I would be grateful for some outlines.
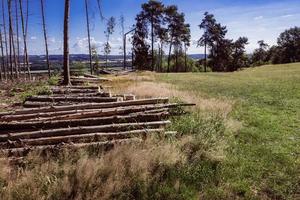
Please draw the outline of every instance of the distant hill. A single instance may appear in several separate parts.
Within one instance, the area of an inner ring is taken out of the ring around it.
[[[73,61],[88,61],[89,59],[89,55],[87,54],[70,54],[70,60]],[[41,62],[45,60],[45,55],[30,55],[30,61],[33,62]],[[49,56],[51,61],[55,61],[58,62],[63,60],[63,55],[51,55]],[[110,55],[109,54],[108,59],[112,61],[123,60],[123,56],[121,55]],[[201,54],[189,54],[188,56],[191,58],[195,60],[203,59],[205,55]],[[105,56],[103,55],[99,55],[99,59],[101,60],[105,60]],[[131,60],[131,56],[127,56],[128,61],[130,58]]]

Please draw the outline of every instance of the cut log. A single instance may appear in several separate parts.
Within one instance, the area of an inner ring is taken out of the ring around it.
[[[50,106],[63,106],[72,105],[79,104],[82,102],[73,103],[75,102],[37,102],[25,101],[27,102],[23,103],[23,107],[26,108],[38,108]]]
[[[91,102],[98,103],[109,102],[113,102],[122,101],[123,99],[119,97],[82,97],[70,96],[72,97],[66,96],[57,97],[47,96],[33,96],[27,98],[27,101],[32,102]]]
[[[115,116],[98,118],[97,116],[92,117],[94,118],[77,119],[55,120],[57,121],[43,120],[27,122],[10,122],[6,123],[0,122],[0,134],[11,133],[14,131],[19,131],[17,132],[28,130],[39,130],[43,129],[43,130],[47,129],[64,128],[82,126],[92,126],[109,124],[118,123],[124,123],[143,122],[158,121],[166,119],[169,114],[168,112],[164,112],[160,113],[150,114],[138,113],[122,116],[119,115]]]
[[[45,112],[52,112],[63,111],[74,110],[93,109],[110,108],[126,106],[131,106],[144,105],[155,104],[168,103],[169,99],[167,98],[154,98],[152,99],[145,99],[130,101],[119,102],[105,103],[98,103],[82,104],[67,106],[55,106],[30,109],[22,109],[10,112],[6,112],[0,113],[0,116],[6,115],[25,114],[29,114]],[[193,104],[185,104],[188,105],[195,105]]]
[[[105,142],[82,143],[76,144],[69,144],[53,145],[37,146],[33,147],[17,148],[9,149],[5,149],[1,151],[1,154],[5,155],[9,157],[24,157],[28,155],[29,153],[33,152],[40,153],[44,153],[53,152],[53,155],[56,155],[63,149],[75,150],[85,148],[92,148],[98,151],[108,151],[112,149],[116,146],[125,145],[136,143],[141,143],[142,141],[143,140],[136,138],[132,138],[134,139],[127,139],[117,140]]]
[[[75,86],[71,85],[73,86],[65,86],[53,87],[50,89],[85,89],[96,90],[100,90],[101,86]]]
[[[165,129],[144,129],[142,130],[136,130],[124,132],[112,133],[97,133],[78,135],[64,136],[52,137],[33,139],[26,139],[14,142],[9,144],[7,143],[0,143],[0,147],[3,149],[12,148],[19,148],[29,146],[53,145],[57,145],[63,143],[90,143],[94,142],[107,141],[125,139],[137,137],[135,138],[141,138],[145,139],[148,135],[158,133],[163,133]]]
[[[91,93],[56,93],[50,96],[53,97],[75,97],[73,96],[78,97],[112,97],[111,93],[105,92],[95,92]]]
[[[153,105],[148,105],[121,107],[113,108],[95,109],[79,110],[73,109],[75,110],[57,111],[42,111],[38,113],[33,112],[32,114],[18,114],[4,115],[0,117],[0,121],[4,122],[17,121],[23,121],[34,120],[32,121],[41,120],[46,121],[46,120],[71,119],[69,118],[77,119],[81,117],[82,118],[90,116],[97,115],[98,117],[102,117],[116,115],[124,115],[132,113],[149,111],[153,110],[154,114],[155,112],[161,112],[166,110],[158,110],[160,109],[164,109],[165,107],[167,112],[169,108],[174,108],[184,106],[188,106],[191,104],[155,104]],[[83,113],[86,113],[86,116],[83,115]]]
[[[77,77],[71,77],[71,80],[74,81],[85,82],[98,83],[111,81],[110,79],[102,78],[93,78]]]
[[[85,73],[84,72],[84,77],[91,78],[98,78],[96,79],[100,78],[98,76]]]
[[[88,126],[68,128],[55,129],[51,130],[42,130],[38,131],[26,132],[7,134],[0,135],[0,142],[4,142],[10,140],[31,139],[47,137],[62,136],[93,133],[102,132],[114,132],[127,131],[147,128],[154,129],[163,127],[171,123],[170,121],[157,121],[155,122],[135,123],[113,124],[109,125],[93,126]]]
[[[101,90],[89,89],[53,89],[51,90],[53,94],[71,94],[86,93],[99,93],[100,91]]]

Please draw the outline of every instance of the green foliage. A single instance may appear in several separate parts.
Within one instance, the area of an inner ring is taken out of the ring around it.
[[[52,75],[48,81],[48,84],[51,86],[57,86],[59,83],[59,78],[61,78],[57,75],[53,76]]]

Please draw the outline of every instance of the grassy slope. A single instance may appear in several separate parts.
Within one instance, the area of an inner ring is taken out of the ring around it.
[[[225,161],[222,165],[221,173],[223,185],[227,186],[238,194],[245,196],[257,195],[261,197],[266,196],[269,198],[299,198],[300,191],[300,63],[295,64],[274,66],[265,66],[234,73],[217,73],[199,74],[167,74],[159,75],[159,80],[176,85],[182,90],[193,91],[201,96],[231,99],[236,102],[232,112],[231,117],[242,122],[244,126],[238,132],[233,133],[233,137],[228,137],[227,141],[229,145],[226,152],[226,157]]]

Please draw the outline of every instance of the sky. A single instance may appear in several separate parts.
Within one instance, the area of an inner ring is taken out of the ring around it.
[[[249,37],[249,45],[245,48],[249,54],[258,46],[256,41],[265,40],[270,46],[275,44],[280,33],[291,27],[300,26],[300,0],[163,0],[164,5],[176,4],[180,11],[185,13],[186,20],[191,26],[192,44],[187,53],[194,54],[203,53],[203,48],[197,48],[196,42],[201,36],[202,32],[198,26],[201,22],[205,11],[214,14],[217,21],[226,26],[228,30],[227,39],[236,39],[241,36]],[[62,54],[63,25],[64,7],[64,0],[45,0],[46,23],[49,40],[50,54]],[[70,33],[70,52],[75,54],[80,53],[88,53],[86,24],[84,0],[71,0]],[[146,2],[146,0],[101,0],[103,13],[106,18],[113,16],[118,20],[122,14],[125,18],[125,31],[129,31],[135,21],[135,16],[140,12],[142,3]],[[29,15],[29,34],[28,38],[30,54],[45,54],[42,31],[42,25],[39,0],[30,0]],[[100,54],[102,54],[103,44],[105,40],[104,34],[105,26],[105,22],[101,21],[97,5],[95,0],[88,0],[89,4],[92,42],[97,47]],[[121,54],[122,37],[121,34],[120,23],[118,23],[114,33],[111,38],[112,54]]]

